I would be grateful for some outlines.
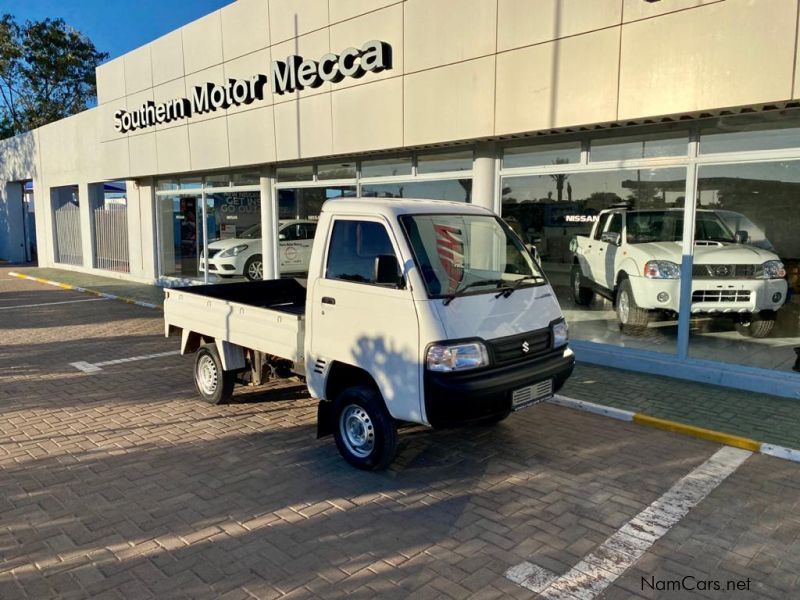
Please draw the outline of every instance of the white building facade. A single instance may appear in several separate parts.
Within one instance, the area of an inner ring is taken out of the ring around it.
[[[324,201],[344,197],[421,197],[472,202],[500,213],[537,251],[567,313],[578,358],[800,398],[800,375],[792,370],[800,337],[800,57],[798,0],[240,0],[97,68],[98,107],[0,143],[0,257],[14,261],[31,259],[33,238],[38,264],[166,285],[219,279],[202,266],[211,244],[220,239],[257,239],[265,277],[277,276],[302,254],[302,231],[277,234],[282,222],[314,223]],[[623,203],[638,209],[681,211],[684,226],[675,242],[682,247],[682,310],[651,325],[643,336],[619,332],[613,303],[596,297],[588,306],[575,305],[570,294],[571,239],[588,233],[600,210]],[[748,229],[751,243],[771,248],[784,264],[788,286],[769,337],[757,340],[714,318],[691,318],[692,262],[698,210],[725,214],[730,230]]]

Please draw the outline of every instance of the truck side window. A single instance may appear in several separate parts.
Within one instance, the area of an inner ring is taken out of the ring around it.
[[[326,278],[366,283],[374,283],[375,258],[380,255],[395,255],[387,231],[382,224],[368,221],[337,220],[334,224],[329,248],[326,272]]]
[[[593,235],[593,239],[600,240],[602,232],[604,231],[606,224],[611,216],[611,213],[608,213],[602,216],[601,216],[597,223],[597,226]]]
[[[612,215],[610,223],[606,231],[615,233],[622,234],[622,214],[617,213]]]

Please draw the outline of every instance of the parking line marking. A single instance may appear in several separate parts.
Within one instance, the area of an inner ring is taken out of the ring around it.
[[[550,577],[549,571],[526,561],[506,571],[507,578],[549,600],[592,600],[612,584],[623,573],[643,556],[647,550],[741,465],[753,453],[743,449],[725,446],[703,463],[678,481],[666,492],[607,539],[593,552],[585,557],[564,575]]]
[[[40,307],[54,305],[59,305],[75,303],[92,302],[108,300],[105,298],[92,298],[90,299],[83,299],[66,301],[62,301],[21,305],[10,306],[4,307],[0,307],[0,310],[10,310],[14,309],[27,308]]]
[[[85,373],[95,373],[102,370],[103,367],[132,362],[146,360],[175,355],[179,355],[181,351],[172,351],[145,355],[141,355],[127,358],[110,360],[96,363],[90,363],[86,361],[80,361],[69,363],[71,366]]]

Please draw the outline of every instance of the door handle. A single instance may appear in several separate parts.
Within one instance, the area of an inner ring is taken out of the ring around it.
[[[336,302],[335,298],[334,298],[326,296],[322,297],[321,302],[324,304],[334,305],[337,303]]]

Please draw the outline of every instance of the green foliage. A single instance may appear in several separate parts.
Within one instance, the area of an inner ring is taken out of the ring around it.
[[[86,108],[96,95],[95,67],[109,56],[105,53],[99,52],[88,38],[70,27],[61,19],[48,19],[20,24],[9,13],[0,17],[0,138],[12,136],[80,112]]]

